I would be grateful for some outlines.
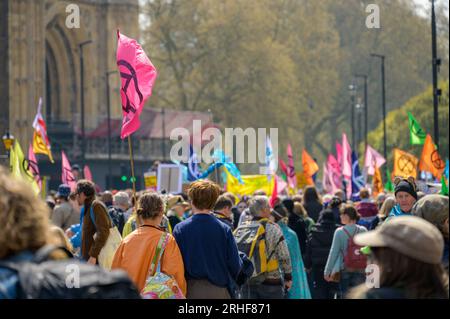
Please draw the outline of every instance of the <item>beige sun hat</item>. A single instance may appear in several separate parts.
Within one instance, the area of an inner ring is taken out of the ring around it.
[[[435,226],[421,218],[413,216],[402,216],[393,218],[384,223],[376,230],[356,235],[353,240],[357,245],[375,247],[388,247],[402,254],[425,263],[433,264],[437,264],[441,263],[443,254],[444,246],[443,238],[440,232]]]

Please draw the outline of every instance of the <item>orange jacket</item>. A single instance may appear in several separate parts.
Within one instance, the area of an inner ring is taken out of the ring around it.
[[[143,225],[124,238],[113,259],[112,268],[115,269],[119,268],[125,270],[136,285],[139,291],[143,289],[147,278],[151,262],[155,253],[158,242],[163,232],[155,227],[150,227]],[[186,295],[186,281],[184,275],[184,266],[182,256],[178,246],[173,236],[169,234],[169,239],[163,254],[161,262],[161,272],[173,277],[177,282],[184,295]]]

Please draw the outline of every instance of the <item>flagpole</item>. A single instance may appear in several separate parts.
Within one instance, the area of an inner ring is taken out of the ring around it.
[[[45,176],[44,175],[42,179],[41,190],[41,196],[44,201],[46,197],[47,180],[47,177]]]
[[[216,165],[215,166],[216,162],[214,160],[214,167],[215,175],[216,183],[220,186],[219,176],[218,173],[218,169]]]
[[[135,179],[134,164],[132,146],[131,139],[131,135],[128,135],[129,152],[131,169],[132,179],[133,192],[133,196],[135,203],[135,207],[137,206],[136,197],[136,188]]]

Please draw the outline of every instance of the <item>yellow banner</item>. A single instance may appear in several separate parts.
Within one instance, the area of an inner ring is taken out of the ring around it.
[[[225,169],[226,174],[227,178],[227,191],[240,196],[248,195],[252,195],[256,191],[264,191],[269,197],[272,193],[275,179],[272,177],[269,182],[267,175],[246,175],[240,176],[245,184],[240,184],[238,180],[234,177]]]
[[[156,190],[157,186],[157,178],[156,174],[144,174],[144,178],[145,188],[148,189]]]

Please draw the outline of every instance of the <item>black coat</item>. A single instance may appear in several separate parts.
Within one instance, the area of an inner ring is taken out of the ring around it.
[[[330,221],[325,221],[320,224],[316,224],[312,229],[308,239],[306,251],[306,255],[304,259],[306,269],[311,269],[312,267],[319,268],[323,268],[325,267],[332,244],[335,231],[339,226],[334,223]]]
[[[233,229],[236,229],[238,227],[239,221],[239,220],[241,213],[240,213],[238,208],[236,207],[232,207],[231,212],[232,210],[233,218]]]
[[[305,221],[300,217],[294,214],[290,214],[288,218],[288,225],[297,235],[299,243],[302,256],[306,255],[305,254],[306,248],[306,244],[308,239],[307,230],[307,225]]]
[[[315,221],[313,222],[318,222],[319,217],[320,213],[323,209],[323,205],[319,202],[315,201],[313,202],[309,202],[304,204],[304,208],[305,208],[310,218],[311,218]]]

